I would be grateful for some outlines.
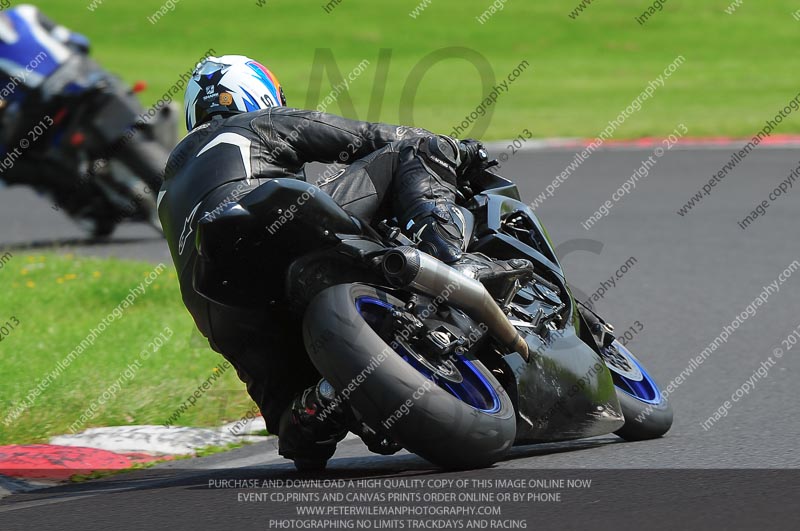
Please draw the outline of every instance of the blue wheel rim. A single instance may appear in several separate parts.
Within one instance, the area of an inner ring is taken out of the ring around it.
[[[663,400],[659,387],[647,371],[624,345],[615,339],[613,344],[621,355],[625,357],[628,362],[636,367],[642,376],[641,380],[635,380],[627,377],[614,370],[614,367],[608,366],[611,371],[615,387],[621,391],[644,403],[655,405],[660,404]]]
[[[456,356],[452,357],[454,365],[461,375],[462,381],[458,383],[453,382],[440,377],[423,364],[401,345],[395,352],[427,379],[433,382],[453,396],[473,408],[488,413],[498,413],[501,408],[501,402],[496,389],[485,377],[472,361],[462,356]],[[390,311],[397,309],[393,304],[373,297],[363,296],[355,300],[356,309],[369,326],[377,332]]]

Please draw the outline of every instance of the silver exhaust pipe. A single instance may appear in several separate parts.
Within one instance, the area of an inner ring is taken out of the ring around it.
[[[437,259],[412,247],[398,247],[387,252],[384,256],[382,264],[383,272],[387,280],[393,287],[413,289],[430,296],[437,297],[448,291],[447,303],[463,311],[473,319],[485,324],[492,335],[506,347],[517,352],[527,361],[529,360],[529,346],[511,323],[508,318],[483,285],[478,281],[465,276],[456,270]]]

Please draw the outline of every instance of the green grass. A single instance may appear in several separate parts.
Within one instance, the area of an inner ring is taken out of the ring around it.
[[[135,424],[162,424],[199,385],[209,377],[222,358],[211,350],[195,330],[192,320],[182,304],[175,275],[170,263],[134,302],[109,324],[101,334],[57,376],[18,418],[5,425],[8,413],[94,329],[119,305],[132,288],[139,285],[155,269],[153,264],[112,259],[79,258],[70,256],[17,254],[0,269],[0,325],[14,317],[19,323],[0,343],[0,372],[4,381],[0,388],[0,444],[42,442],[52,435],[70,433],[70,427],[94,400],[98,399],[133,364],[128,377],[121,379],[119,390],[99,408],[96,416],[82,427]],[[180,417],[176,425],[199,426],[218,426],[224,420],[238,420],[252,405],[233,369],[228,369],[199,400]],[[172,330],[171,338],[155,352],[147,344],[167,327]],[[145,348],[151,354],[146,359],[140,355]]]
[[[109,68],[120,73],[128,80],[147,79],[151,87],[143,96],[151,104],[210,46],[221,53],[244,53],[265,62],[281,79],[292,106],[315,106],[331,89],[326,77],[320,90],[309,88],[315,49],[330,48],[344,75],[365,58],[371,62],[369,69],[351,85],[352,108],[342,99],[327,110],[366,119],[381,47],[392,49],[382,108],[368,118],[396,122],[413,114],[415,124],[446,133],[479,103],[482,95],[479,73],[467,61],[452,59],[437,63],[422,79],[413,104],[400,112],[401,94],[411,71],[430,51],[447,47],[470,47],[484,55],[499,79],[525,58],[532,66],[499,101],[484,138],[512,138],[528,127],[536,136],[594,136],[679,54],[688,60],[662,90],[616,132],[616,138],[668,134],[682,121],[693,135],[750,135],[799,91],[800,56],[794,52],[800,25],[791,15],[799,6],[795,0],[747,1],[731,16],[723,12],[731,0],[671,0],[642,27],[634,20],[649,2],[596,0],[575,21],[567,16],[579,0],[507,0],[505,8],[482,25],[474,19],[490,6],[491,1],[434,0],[416,20],[408,15],[419,1],[343,0],[329,15],[321,8],[325,1],[270,0],[260,9],[254,1],[184,0],[154,25],[146,20],[163,4],[164,0],[106,1],[93,12],[85,9],[90,0],[49,0],[44,8],[53,18],[90,36],[96,57]],[[794,116],[780,126],[778,133],[800,133],[800,120]],[[308,95],[320,92],[320,98],[308,102]]]

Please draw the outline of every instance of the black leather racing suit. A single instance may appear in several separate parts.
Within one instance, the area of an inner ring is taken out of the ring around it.
[[[214,264],[218,268],[228,268],[228,276],[245,277],[252,304],[239,307],[218,304],[205,298],[193,285],[194,270],[203,259],[197,253],[194,236],[198,220],[219,211],[223,205],[236,200],[272,178],[301,177],[305,162],[342,162],[350,166],[317,184],[349,212],[369,221],[388,214],[396,216],[428,245],[427,250],[450,262],[460,257],[460,235],[452,209],[454,203],[458,150],[451,140],[420,129],[356,121],[328,114],[281,107],[226,117],[216,116],[193,130],[174,150],[168,163],[159,199],[159,214],[179,277],[184,303],[213,349],[224,355],[234,366],[266,420],[270,432],[277,433],[280,416],[295,395],[319,379],[304,352],[299,320],[288,316],[286,311],[269,307],[270,294],[281,290],[282,278],[263,271],[254,271],[246,263]]]

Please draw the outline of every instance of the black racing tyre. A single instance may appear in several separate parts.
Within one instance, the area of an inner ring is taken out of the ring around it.
[[[402,308],[402,301],[376,288],[361,284],[344,284],[329,288],[317,295],[307,309],[304,320],[304,341],[312,361],[320,372],[371,428],[382,431],[408,450],[441,467],[459,469],[486,467],[501,459],[512,446],[516,433],[516,417],[511,400],[491,373],[478,361],[457,356],[453,366],[458,369],[442,380],[440,372],[426,375],[415,354],[393,341],[395,350],[375,331],[382,310],[389,316],[393,307]]]
[[[625,421],[624,426],[614,433],[627,441],[639,441],[662,437],[671,427],[673,420],[673,412],[671,406],[667,400],[662,400],[659,404],[652,407],[617,389],[617,395]]]
[[[93,239],[105,239],[110,237],[117,227],[117,224],[114,220],[106,218],[96,218],[93,220],[94,224],[90,234]]]
[[[109,238],[116,229],[118,222],[115,218],[114,213],[115,209],[100,187],[93,187],[90,192],[83,208],[77,212],[73,212],[70,214],[80,227],[84,229],[92,239],[103,240]]]
[[[138,133],[123,145],[114,155],[118,160],[124,164],[140,179],[148,186],[153,197],[157,195],[163,181],[164,172],[169,158],[169,151],[160,144],[145,137],[143,133]]]
[[[653,379],[635,356],[616,339],[608,349],[604,349],[603,357],[611,372],[622,413],[625,419],[625,425],[614,433],[627,441],[638,441],[658,438],[664,435],[671,427],[673,420],[673,412],[671,406]]]
[[[156,198],[163,182],[164,174],[169,155],[168,150],[158,143],[144,137],[141,132],[135,136],[117,152],[116,157],[119,161],[126,165],[131,172],[144,184],[144,191],[149,192],[137,202],[138,211],[130,218],[147,222],[157,231],[163,235],[163,231],[158,216]]]

